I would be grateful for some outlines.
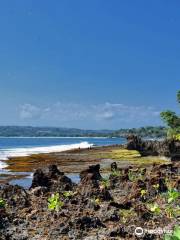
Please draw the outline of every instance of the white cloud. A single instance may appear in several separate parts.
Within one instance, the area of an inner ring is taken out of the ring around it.
[[[23,119],[32,119],[40,117],[42,113],[41,114],[41,109],[38,107],[31,104],[25,104],[21,106],[20,107],[20,117]]]
[[[100,104],[87,104],[56,102],[58,103],[53,104],[49,106],[41,107],[33,105],[28,103],[24,104],[20,107],[20,118],[24,120],[28,120],[29,119],[33,120],[40,119],[43,123],[43,120],[47,122],[57,122],[61,123],[82,121],[105,123],[108,127],[108,122],[118,122],[122,124],[125,123],[130,123],[131,125],[134,123],[139,123],[143,125],[148,123],[153,120],[159,121],[159,115],[160,111],[159,111],[153,107],[149,106],[129,106],[124,104],[118,103],[112,103],[108,102]]]

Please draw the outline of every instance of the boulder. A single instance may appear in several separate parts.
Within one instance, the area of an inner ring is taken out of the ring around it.
[[[162,140],[163,141],[151,140],[143,140],[139,137],[134,135],[129,135],[127,138],[127,144],[126,146],[128,150],[135,150],[139,151],[142,156],[163,156],[171,158],[174,161],[179,161],[180,159],[180,141],[176,141],[168,139]]]
[[[48,169],[48,170],[37,169],[34,174],[33,177],[32,184],[30,188],[31,189],[39,187],[43,187],[47,188],[48,191],[55,192],[55,191],[57,192],[71,190],[75,184],[72,183],[71,179],[64,175],[64,173],[60,171],[59,170],[56,165],[50,165]]]
[[[100,174],[100,166],[98,163],[97,165],[93,165],[89,166],[89,168],[85,170],[80,173],[81,182],[85,182],[84,183],[86,182],[93,181],[98,181],[102,179],[102,178]]]

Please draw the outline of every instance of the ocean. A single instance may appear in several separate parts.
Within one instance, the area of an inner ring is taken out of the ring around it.
[[[7,174],[5,173],[12,174],[9,172],[7,172],[6,167],[7,166],[6,161],[8,157],[23,156],[27,156],[33,154],[43,153],[60,152],[67,150],[82,148],[88,148],[92,146],[105,146],[109,145],[122,144],[126,142],[125,138],[93,138],[89,137],[77,138],[66,137],[58,138],[50,137],[46,138],[46,137],[41,138],[29,137],[17,137],[19,138],[13,137],[6,138],[4,137],[0,137],[0,174]],[[11,173],[14,174],[18,174],[16,173]]]

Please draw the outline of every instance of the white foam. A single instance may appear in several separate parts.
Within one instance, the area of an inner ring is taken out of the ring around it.
[[[2,149],[0,151],[0,160],[2,160],[4,161],[0,161],[0,169],[7,167],[7,165],[4,160],[5,160],[6,160],[11,157],[21,157],[28,156],[34,154],[46,153],[61,152],[70,150],[75,149],[85,149],[93,146],[94,145],[87,142],[81,142],[81,143],[65,145],[59,145],[43,147],[32,147],[20,148]]]

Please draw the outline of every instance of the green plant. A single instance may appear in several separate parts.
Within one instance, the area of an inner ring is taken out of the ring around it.
[[[167,217],[172,218],[174,215],[174,208],[171,206],[167,206],[165,209],[165,210]]]
[[[111,176],[116,177],[118,177],[122,175],[122,173],[121,172],[117,170],[113,170],[111,174]]]
[[[136,174],[132,171],[130,169],[128,172],[128,177],[130,181],[135,181],[137,178]]]
[[[51,210],[59,211],[59,209],[61,209],[64,204],[62,201],[60,201],[59,193],[54,193],[56,194],[52,194],[50,198],[48,198],[48,209]]]
[[[91,201],[93,204],[94,205],[100,205],[101,202],[99,198],[95,197],[91,199]]]
[[[110,187],[110,180],[108,178],[104,178],[101,180],[101,184],[103,188],[107,188]]]
[[[168,126],[167,137],[172,139],[179,140],[180,140],[180,118],[175,112],[168,110],[167,111],[161,112],[160,116],[161,116],[162,119],[166,124]],[[178,91],[177,96],[177,100],[179,104],[180,102],[180,91]]]
[[[0,208],[5,208],[6,205],[6,201],[4,199],[0,199]]]
[[[143,197],[147,194],[147,190],[142,189],[141,192],[141,197]]]
[[[168,202],[168,203],[172,203],[173,202],[180,197],[180,193],[176,190],[174,189],[170,189],[167,194]]]
[[[154,184],[153,187],[157,192],[159,188],[159,184]]]
[[[156,203],[152,203],[154,204],[148,204],[148,209],[153,213],[157,215],[159,215],[161,212],[161,210],[158,204]]]
[[[71,191],[65,191],[64,190],[63,195],[65,198],[69,198],[73,196],[75,194]]]
[[[168,189],[173,189],[173,187],[172,183],[170,179],[166,177],[165,179],[165,183]]]
[[[128,210],[124,209],[121,209],[119,212],[120,219],[121,219],[123,223],[125,223],[131,219],[137,217],[137,215],[133,208],[132,208]]]
[[[180,227],[179,226],[175,226],[175,227],[172,234],[171,235],[167,234],[164,236],[164,240],[180,240]]]

